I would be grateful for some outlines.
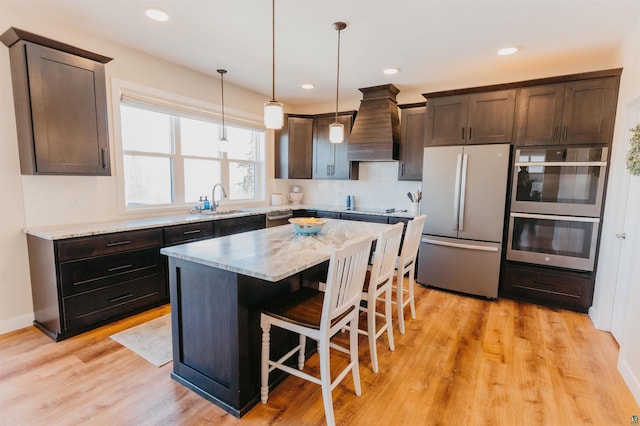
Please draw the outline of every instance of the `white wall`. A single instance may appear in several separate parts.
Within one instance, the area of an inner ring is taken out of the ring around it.
[[[607,194],[594,299],[593,305],[589,313],[596,327],[609,331],[613,314],[615,293],[618,282],[618,261],[623,243],[626,250],[631,250],[631,259],[636,259],[630,275],[631,279],[627,300],[625,325],[620,345],[619,369],[640,405],[640,325],[640,267],[640,236],[636,228],[635,234],[629,233],[624,241],[616,238],[615,234],[624,230],[625,206],[629,209],[625,213],[637,219],[640,215],[637,202],[626,202],[640,199],[640,177],[630,177],[626,169],[626,154],[629,148],[630,129],[630,114],[637,116],[637,106],[640,100],[640,18],[634,29],[627,37],[620,51],[620,62],[624,69],[622,74]]]

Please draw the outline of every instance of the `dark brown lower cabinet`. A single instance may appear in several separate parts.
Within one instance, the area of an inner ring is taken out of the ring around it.
[[[166,257],[160,254],[160,249],[164,246],[180,244],[264,228],[266,217],[262,214],[179,225],[58,240],[50,240],[27,234],[35,325],[56,342],[108,323],[168,302],[169,298]]]
[[[508,261],[504,264],[502,285],[498,296],[507,298],[586,313],[592,302],[594,282],[592,273],[557,269],[517,263]]]
[[[35,321],[34,325],[56,341],[70,337],[112,321],[147,309],[168,302],[168,287],[166,273],[166,262],[159,252],[163,244],[163,230],[159,228],[60,240],[48,240],[27,234]]]

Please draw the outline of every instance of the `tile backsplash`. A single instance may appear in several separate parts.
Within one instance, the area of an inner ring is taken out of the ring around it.
[[[283,201],[287,204],[286,195],[291,191],[293,186],[297,185],[303,193],[303,203],[336,206],[346,206],[346,195],[355,195],[357,208],[373,208],[377,209],[392,208],[399,210],[409,209],[411,203],[407,196],[407,192],[415,192],[421,188],[421,181],[398,181],[398,162],[390,162],[361,162],[359,168],[359,180],[294,179],[275,179],[275,190],[283,194]]]

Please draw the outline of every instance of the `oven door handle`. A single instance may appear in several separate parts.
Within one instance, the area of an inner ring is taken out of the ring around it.
[[[537,166],[545,167],[566,167],[573,166],[571,167],[586,166],[588,167],[593,166],[606,166],[608,162],[604,161],[584,161],[580,162],[516,162],[515,165],[516,166],[539,167]]]
[[[582,222],[599,223],[600,219],[596,217],[589,217],[567,216],[541,214],[517,213],[511,212],[509,216],[516,218],[528,218],[532,219],[555,220],[567,221],[578,222]]]

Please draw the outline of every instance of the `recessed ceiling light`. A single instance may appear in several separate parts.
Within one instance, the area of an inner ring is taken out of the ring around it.
[[[158,21],[164,22],[169,20],[169,15],[165,12],[159,9],[155,8],[147,8],[145,11],[146,16],[153,20]]]
[[[519,48],[515,47],[506,47],[498,50],[497,54],[504,56],[513,54],[517,52]]]
[[[399,72],[399,68],[395,68],[396,67],[392,68],[388,68],[383,70],[383,73],[387,75],[394,75],[398,73]]]
[[[302,84],[301,88],[308,90],[313,89],[315,86],[314,85],[309,83]]]

